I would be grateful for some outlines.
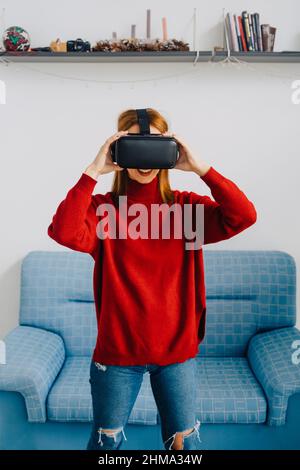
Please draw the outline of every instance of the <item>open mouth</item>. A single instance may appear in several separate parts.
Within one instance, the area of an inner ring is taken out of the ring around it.
[[[138,173],[142,176],[147,176],[151,174],[152,170],[153,169],[147,170],[141,169],[137,169]]]

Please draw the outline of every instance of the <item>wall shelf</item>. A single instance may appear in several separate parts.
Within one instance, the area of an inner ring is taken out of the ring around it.
[[[10,52],[0,53],[0,61],[6,58],[10,61],[15,62],[64,62],[68,63],[87,62],[93,63],[110,62],[193,62],[196,57],[196,51],[171,51],[161,52],[150,51],[148,52],[95,52],[85,53],[69,52],[65,53],[47,52]],[[300,63],[300,51],[290,51],[288,52],[231,52],[232,56],[248,62],[275,63]],[[198,62],[208,62],[212,55],[212,51],[199,51]],[[216,62],[225,58],[228,54],[222,51],[215,54],[213,60]]]

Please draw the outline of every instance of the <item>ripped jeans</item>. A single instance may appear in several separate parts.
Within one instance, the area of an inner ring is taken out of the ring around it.
[[[176,449],[176,444],[172,447],[174,441],[178,439],[177,432],[183,432],[180,449],[200,450],[199,422],[195,415],[196,389],[196,358],[194,357],[182,362],[178,362],[162,366],[155,365],[131,366],[106,365],[91,361],[90,370],[90,379],[93,408],[93,426],[86,450],[117,450],[121,448],[123,440],[127,440],[124,430],[140,389],[143,379],[143,374],[149,372],[152,390],[158,410],[161,423],[161,433],[165,450],[171,450]]]

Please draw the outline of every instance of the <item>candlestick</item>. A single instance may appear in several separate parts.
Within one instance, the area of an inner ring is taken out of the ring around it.
[[[136,29],[136,25],[132,24],[134,25],[131,25],[131,38],[135,38]]]
[[[167,39],[167,26],[166,17],[163,17],[162,20],[163,36],[163,40],[166,41]]]
[[[196,48],[196,41],[197,31],[196,33],[197,27],[197,10],[198,9],[194,8],[193,21],[193,49],[195,52]]]
[[[151,11],[149,8],[147,11],[147,21],[146,28],[147,26],[146,31],[147,31],[146,34],[147,39],[150,39],[151,35]]]

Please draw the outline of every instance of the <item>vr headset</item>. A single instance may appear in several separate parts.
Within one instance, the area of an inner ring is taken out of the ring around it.
[[[169,169],[174,167],[179,156],[179,150],[177,142],[173,137],[165,136],[161,134],[150,134],[149,116],[146,109],[136,109],[140,129],[140,133],[129,133],[119,138],[110,145],[110,150],[113,161],[121,167],[126,168],[151,169]]]

